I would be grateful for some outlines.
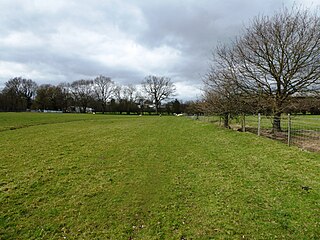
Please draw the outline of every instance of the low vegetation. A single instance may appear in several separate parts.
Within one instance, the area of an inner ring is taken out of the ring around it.
[[[281,143],[258,137],[249,133],[242,133],[220,128],[211,124],[179,117],[86,115],[44,114],[27,113],[16,114],[0,113],[1,130],[0,135],[0,239],[269,239],[320,239],[320,178],[319,173],[320,159],[319,154],[304,152],[294,147],[290,148]]]

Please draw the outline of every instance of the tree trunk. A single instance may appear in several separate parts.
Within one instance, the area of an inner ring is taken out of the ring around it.
[[[158,104],[156,103],[155,105],[156,115],[158,115],[159,109],[158,108]]]
[[[272,131],[275,132],[281,132],[281,112],[277,112],[274,114],[273,121],[273,127]]]
[[[106,108],[106,104],[104,103],[102,103],[102,114],[105,114]]]
[[[161,101],[155,100],[156,116],[157,115],[161,112],[159,112],[161,103],[159,102]]]
[[[224,113],[223,117],[224,121],[224,128],[229,128],[229,113]]]

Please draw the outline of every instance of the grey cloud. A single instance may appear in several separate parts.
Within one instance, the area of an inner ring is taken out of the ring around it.
[[[259,1],[240,1],[236,0],[228,1],[214,1],[206,0],[204,1],[161,1],[156,4],[149,2],[141,6],[149,27],[146,32],[142,35],[142,41],[151,45],[168,44],[174,44],[178,47],[181,45],[192,50],[195,43],[199,49],[203,46],[207,47],[217,40],[224,40],[240,33],[240,29],[245,21],[263,12],[269,13],[281,6],[280,2],[276,0],[263,2]]]
[[[222,1],[216,0],[171,0],[151,1],[131,0],[133,1],[117,0],[104,1],[100,0],[87,0],[50,1],[32,0],[28,1],[20,0],[2,0],[0,4],[2,11],[0,18],[0,42],[14,32],[28,32],[39,38],[40,44],[25,46],[22,38],[20,46],[0,45],[0,62],[12,62],[25,64],[26,68],[40,73],[37,79],[32,79],[39,83],[76,80],[80,78],[90,78],[100,74],[108,76],[122,84],[132,83],[136,84],[140,83],[146,74],[167,75],[177,82],[187,84],[192,88],[197,88],[201,83],[201,76],[205,73],[212,50],[217,43],[229,41],[241,33],[242,27],[248,24],[249,20],[260,14],[271,14],[283,6],[291,6],[294,0],[285,0],[281,2],[277,0],[263,1],[245,0],[241,1],[237,0]],[[113,45],[108,48],[109,43],[116,43],[116,47],[121,48],[120,41],[127,41],[138,46],[141,52],[136,53],[132,47],[120,54],[141,54],[141,60],[147,55],[154,54],[153,50],[165,46],[172,49],[172,54],[177,54],[176,61],[169,64],[156,60],[151,64],[160,64],[150,69],[151,60],[139,65],[134,62],[136,58],[122,64],[115,64],[110,60],[102,60],[93,56],[99,53],[107,55],[112,53],[117,57],[121,57]],[[0,87],[8,80],[6,76],[1,76],[0,68]],[[298,4],[311,4],[305,0],[295,1]],[[184,92],[190,94],[190,88]],[[108,38],[108,45],[103,41]],[[15,75],[22,75],[18,71]],[[100,44],[107,45],[101,48]]]

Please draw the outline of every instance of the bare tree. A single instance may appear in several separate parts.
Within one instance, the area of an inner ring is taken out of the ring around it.
[[[174,95],[176,89],[174,84],[172,83],[170,78],[166,77],[151,76],[147,76],[143,82],[142,81],[142,86],[144,91],[151,99],[154,102],[155,106],[157,115],[158,114],[160,106],[161,106],[161,101],[165,100],[169,98]]]
[[[231,114],[236,115],[243,111],[244,111],[242,102],[244,94],[236,83],[235,79],[237,78],[233,70],[230,66],[232,63],[228,57],[227,53],[226,48],[220,48],[217,52],[218,57],[216,60],[215,65],[211,67],[209,71],[206,75],[204,79],[204,92],[203,97],[204,99],[203,110],[208,113],[212,113],[220,115],[224,120],[224,127],[229,128],[229,119]]]
[[[93,96],[92,97],[93,89],[93,80],[78,80],[71,83],[71,90],[72,94],[74,97],[75,103],[79,106],[76,106],[80,108],[80,112],[85,113],[90,102]]]
[[[22,79],[21,82],[21,90],[22,94],[25,98],[27,103],[27,108],[30,109],[33,101],[36,94],[37,89],[38,87],[37,83],[33,81],[30,79]]]
[[[231,47],[218,47],[215,53],[216,55],[215,66],[223,67],[226,72],[232,77],[231,80],[244,92],[268,102],[273,111],[273,131],[281,131],[280,116],[284,111],[289,97],[298,93],[302,94],[319,88],[320,84],[320,21],[318,14],[297,8],[290,9],[292,10],[284,9],[271,17],[263,16],[256,17],[245,31],[244,35],[236,40]]]
[[[63,88],[59,85],[57,86],[49,84],[43,84],[38,87],[33,107],[44,110],[46,109],[53,110],[66,111],[68,107],[65,107],[65,99],[69,96],[66,96]]]
[[[61,90],[61,96],[62,108],[64,112],[68,112],[69,111],[72,104],[74,100],[73,101],[73,96],[72,91],[71,84],[66,82],[62,82],[56,87],[59,87]]]
[[[114,90],[114,96],[116,101],[119,102],[123,99],[123,86],[116,84],[118,85],[115,85],[113,92]]]
[[[30,79],[25,79],[21,77],[15,77],[6,82],[5,87],[3,91],[8,101],[8,110],[13,111],[30,109],[33,101],[36,94],[37,87],[38,87],[36,83]]]
[[[125,99],[130,102],[135,102],[139,94],[136,87],[130,84],[126,86],[123,89],[123,95],[124,99]]]
[[[139,96],[139,92],[138,92],[136,87],[130,84],[126,86],[122,85],[116,85],[114,88],[114,98],[115,98],[113,102],[114,108],[115,109],[121,114],[124,112],[128,113],[126,114],[131,114],[131,112],[139,112],[138,105],[137,101],[138,101]]]
[[[101,104],[103,115],[106,110],[107,104],[111,97],[114,91],[114,83],[111,79],[111,78],[100,75],[94,79],[94,90],[96,97]]]
[[[252,113],[257,110],[257,100],[254,95],[242,90],[237,81],[238,77],[234,67],[232,52],[226,46],[219,46],[214,54],[214,65],[211,66],[203,81],[205,86],[203,91],[204,91],[203,99],[204,101],[202,106],[204,112],[218,114],[224,119],[224,127],[229,128],[229,121],[230,116],[236,116],[240,114]]]
[[[129,84],[123,88],[123,99],[125,107],[127,114],[131,114],[129,113],[134,112],[138,113],[139,111],[139,107],[138,107],[140,102],[138,102],[139,98],[140,98],[140,94],[136,87],[133,85]]]

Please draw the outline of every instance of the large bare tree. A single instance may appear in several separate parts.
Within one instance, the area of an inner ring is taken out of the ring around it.
[[[158,114],[160,106],[161,106],[161,101],[165,100],[173,96],[176,90],[174,83],[172,82],[170,78],[162,76],[161,77],[155,76],[151,76],[151,75],[146,77],[144,81],[142,82],[142,86],[144,91],[151,99],[154,102],[155,106],[157,115]]]
[[[3,90],[3,92],[6,96],[8,100],[8,110],[13,111],[19,111],[23,110],[30,109],[33,101],[36,94],[37,88],[38,87],[36,83],[30,79],[26,79],[21,77],[16,77],[9,80],[9,81],[5,83],[5,87]]]
[[[86,113],[87,108],[89,104],[92,99],[93,95],[93,80],[77,80],[73,82],[72,82],[70,86],[71,87],[71,91],[74,98],[75,102],[80,109],[81,114],[82,113]]]
[[[94,79],[94,91],[97,99],[100,103],[102,107],[102,110],[103,114],[105,113],[108,101],[109,101],[114,91],[114,83],[111,79],[111,78],[100,75]]]
[[[285,109],[289,97],[298,94],[303,94],[320,88],[320,19],[318,15],[309,11],[294,7],[291,10],[283,9],[272,17],[264,16],[255,17],[250,26],[246,28],[244,34],[240,37],[230,46],[226,46],[218,47],[215,53],[215,62],[213,66],[224,69],[224,71],[228,71],[233,80],[243,92],[260,98],[269,103],[273,113],[273,131],[281,131],[280,119],[281,115]]]

